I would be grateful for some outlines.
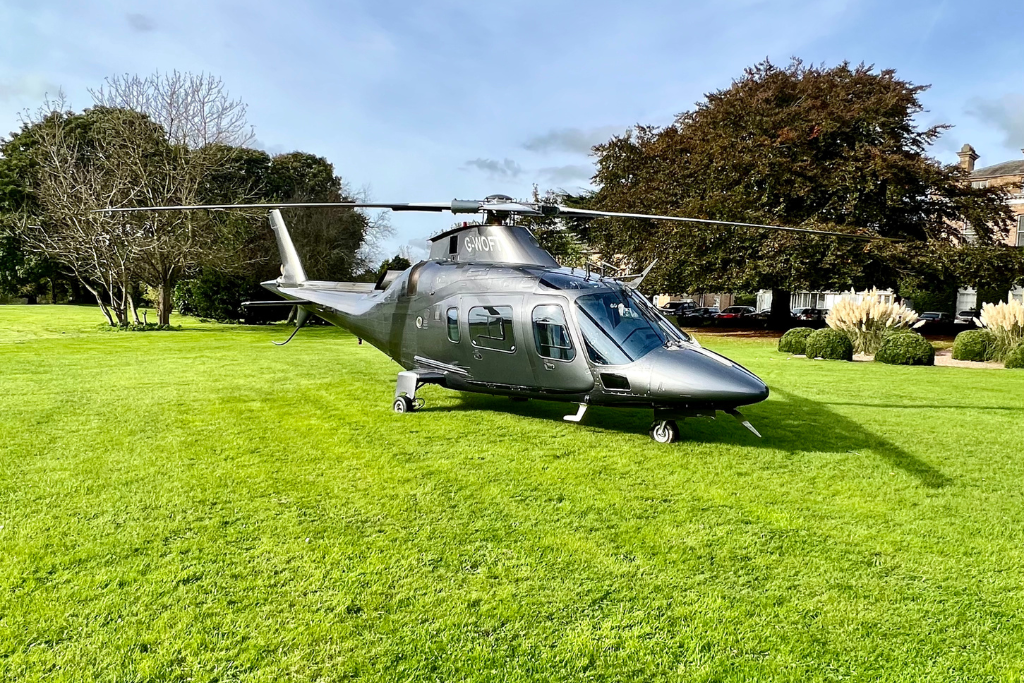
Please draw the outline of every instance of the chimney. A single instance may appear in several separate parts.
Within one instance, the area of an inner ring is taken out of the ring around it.
[[[960,165],[969,173],[974,171],[975,167],[975,162],[979,157],[979,156],[971,145],[967,144],[964,144],[958,155],[960,159]]]

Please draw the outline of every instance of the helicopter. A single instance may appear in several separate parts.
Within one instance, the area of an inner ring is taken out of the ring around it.
[[[563,419],[579,423],[590,406],[653,410],[650,438],[659,443],[673,443],[681,437],[678,422],[687,418],[714,418],[719,410],[736,419],[758,437],[762,436],[738,409],[768,399],[770,389],[758,376],[735,362],[702,346],[695,338],[673,325],[637,289],[654,264],[638,275],[608,276],[585,269],[562,267],[516,219],[521,216],[578,218],[623,217],[757,228],[865,239],[874,237],[809,229],[682,217],[587,210],[555,204],[519,202],[506,195],[491,195],[482,200],[457,200],[435,203],[355,203],[231,204],[100,209],[107,212],[134,211],[267,209],[282,261],[280,277],[260,284],[284,300],[247,302],[242,306],[298,306],[295,330],[283,344],[290,342],[313,314],[364,339],[399,364],[392,406],[395,413],[409,413],[425,405],[418,391],[428,384],[453,390],[576,404],[577,410]],[[289,208],[383,209],[483,215],[483,221],[463,223],[430,238],[429,256],[404,271],[388,271],[371,283],[308,280],[281,213]]]

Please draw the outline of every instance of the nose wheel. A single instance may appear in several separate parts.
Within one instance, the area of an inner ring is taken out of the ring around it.
[[[674,420],[660,420],[654,422],[649,431],[651,437],[655,442],[666,444],[676,442],[679,438],[679,430],[677,424]]]

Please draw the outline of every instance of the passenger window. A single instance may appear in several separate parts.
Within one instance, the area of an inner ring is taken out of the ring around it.
[[[511,353],[515,351],[515,343],[512,322],[512,308],[508,306],[482,306],[470,308],[468,322],[471,341],[474,346]]]
[[[460,333],[458,325],[458,310],[455,306],[447,309],[447,334],[450,341],[457,343],[460,341]]]
[[[534,308],[532,316],[534,337],[537,350],[540,356],[557,360],[570,361],[575,358],[575,353],[567,327],[566,321],[562,307],[558,305],[542,305]]]

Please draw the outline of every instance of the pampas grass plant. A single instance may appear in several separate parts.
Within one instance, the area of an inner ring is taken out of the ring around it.
[[[994,356],[1001,361],[1018,345],[1024,340],[1024,305],[1014,299],[1010,301],[993,304],[989,303],[982,306],[980,321],[983,326],[992,332],[995,338],[994,347]]]
[[[885,303],[880,292],[876,289],[871,289],[859,302],[854,299],[852,290],[850,296],[840,299],[831,309],[826,319],[827,326],[845,333],[850,339],[857,353],[874,355],[888,334],[898,329],[907,329],[918,320],[917,314],[901,303]]]

